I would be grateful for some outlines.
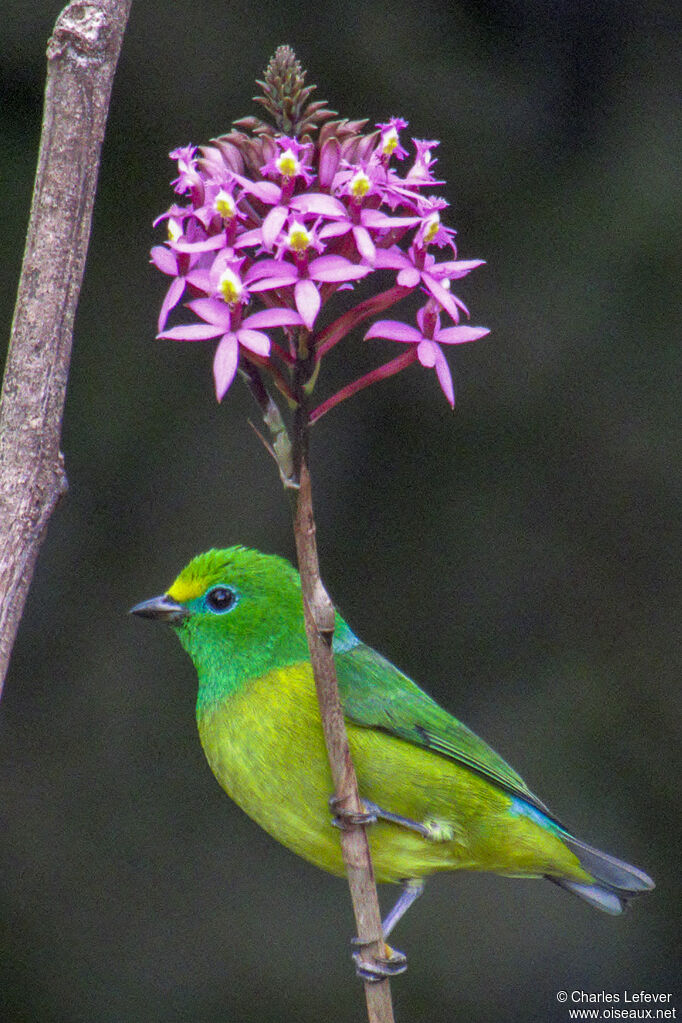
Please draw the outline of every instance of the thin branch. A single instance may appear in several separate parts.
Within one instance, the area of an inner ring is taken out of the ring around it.
[[[384,311],[410,293],[413,289],[395,285],[390,288],[361,302],[356,306],[344,313],[320,333],[315,342],[316,352],[318,360],[325,355],[357,325],[370,317]]]
[[[332,645],[335,620],[334,607],[321,581],[317,551],[310,476],[305,455],[300,462],[299,487],[295,495],[294,528],[298,562],[301,578],[306,631],[327,750],[337,804],[350,814],[362,814],[363,810],[350,753],[338,688]],[[342,851],[354,912],[358,936],[368,961],[385,955],[380,911],[368,840],[364,825],[347,825],[340,833]],[[383,979],[378,982],[364,981],[369,1023],[393,1023],[394,1019],[389,979]]]
[[[396,374],[417,360],[417,346],[415,345],[408,350],[387,363],[380,366],[348,384],[327,399],[311,412],[309,421],[311,426],[339,403],[354,395],[363,389],[381,380],[386,379]]]
[[[61,427],[72,342],[73,323],[84,270],[101,149],[113,80],[131,0],[91,0],[71,3],[60,13],[47,49],[48,64],[40,150],[29,225],[0,402],[0,692],[4,680],[34,567],[50,516],[67,485],[60,448]]]
[[[266,446],[277,462],[281,479],[291,498],[298,563],[301,579],[306,633],[337,806],[347,813],[362,815],[363,810],[349,748],[342,706],[340,700],[332,645],[335,623],[334,607],[321,581],[316,541],[316,529],[313,511],[311,479],[308,465],[309,415],[307,411],[303,367],[297,364],[297,388],[300,400],[294,413],[293,444],[279,409],[269,393],[258,369],[245,361],[240,369],[260,409],[273,443]],[[368,840],[364,825],[349,823],[340,833],[341,846],[363,957],[370,961],[385,954],[379,905]],[[389,980],[364,983],[369,1023],[394,1023]]]

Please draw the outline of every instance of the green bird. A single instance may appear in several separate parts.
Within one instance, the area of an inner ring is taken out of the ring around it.
[[[544,877],[608,913],[620,914],[631,897],[654,888],[653,881],[641,870],[589,846],[571,835],[517,774],[496,752],[444,709],[382,655],[360,641],[337,612],[333,646],[339,689],[359,791],[371,823],[368,834],[376,880],[402,884],[402,894],[383,923],[384,938],[423,889],[425,877],[441,870],[478,870],[518,877]],[[297,854],[332,874],[344,876],[339,836],[330,825],[329,802],[332,786],[305,632],[300,577],[286,560],[239,546],[200,554],[189,563],[165,594],[134,606],[132,614],[171,623],[198,673],[197,724],[202,745],[211,770],[228,795],[267,832]],[[405,969],[405,957],[388,946],[386,957],[370,974],[388,975]]]

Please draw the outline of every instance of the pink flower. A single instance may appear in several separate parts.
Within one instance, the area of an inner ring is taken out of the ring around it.
[[[198,254],[191,255],[173,252],[170,248],[162,245],[151,248],[151,262],[165,274],[173,277],[160,309],[158,321],[158,332],[163,330],[170,312],[180,301],[185,291],[187,283],[194,283],[199,287],[205,278],[200,270],[195,269],[199,258]]]
[[[408,122],[400,117],[393,117],[386,123],[379,123],[375,126],[380,129],[381,134],[378,148],[378,152],[381,158],[387,162],[391,156],[395,156],[397,159],[402,160],[408,155],[406,150],[401,145],[399,139],[399,132],[408,126]]]
[[[292,309],[276,308],[263,310],[241,320],[241,309],[236,310],[220,300],[209,298],[188,302],[188,307],[207,322],[200,324],[190,324],[176,327],[158,334],[159,338],[183,341],[194,341],[220,338],[214,357],[213,370],[217,400],[221,401],[233,381],[238,364],[240,346],[247,351],[262,358],[269,357],[271,343],[268,335],[258,328],[298,325],[302,322],[299,314]]]
[[[322,283],[341,284],[362,278],[370,272],[370,267],[352,263],[342,256],[324,255],[308,262],[303,260],[294,263],[284,259],[261,261],[247,275],[250,292],[257,292],[283,288],[294,286],[294,302],[303,322],[308,330],[312,330],[321,306],[321,297],[317,284]]]
[[[192,192],[195,196],[196,190],[202,188],[202,179],[196,168],[196,163],[195,159],[196,147],[190,144],[170,152],[170,158],[177,160],[179,176],[170,183],[178,195]]]
[[[158,337],[184,341],[217,340],[213,368],[216,392],[220,401],[234,379],[240,356],[257,365],[293,407],[299,401],[302,378],[308,395],[326,378],[317,372],[327,353],[361,324],[368,326],[366,338],[386,337],[406,346],[390,361],[351,379],[309,412],[311,422],[364,388],[395,375],[414,362],[433,369],[451,406],[454,402],[452,379],[441,346],[477,339],[489,332],[485,328],[458,326],[461,314],[469,311],[450,286],[483,262],[457,259],[454,229],[440,222],[448,201],[430,191],[440,183],[434,175],[436,141],[413,140],[414,154],[410,163],[399,138],[408,123],[396,116],[365,132],[365,121],[336,120],[312,101],[302,122],[301,110],[286,115],[290,135],[277,134],[250,118],[238,123],[237,130],[198,149],[191,145],[172,151],[179,172],[172,185],[185,204],[176,203],[154,223],[167,219],[168,241],[151,249],[151,261],[171,280],[159,312]],[[428,297],[414,327],[397,319],[371,322],[419,288]],[[337,292],[352,290],[354,283],[365,278],[379,283],[374,290],[363,286],[360,299],[334,311]],[[187,306],[196,321],[167,328],[168,318],[190,291]],[[437,261],[434,251],[450,248],[452,258]],[[441,327],[440,315],[446,314],[455,325]],[[386,283],[386,270],[394,270],[394,280]],[[272,334],[279,327],[284,341]],[[303,374],[298,360],[306,359]],[[263,104],[270,110],[272,96]]]
[[[399,269],[396,280],[401,287],[414,288],[421,284],[423,288],[452,318],[457,323],[460,317],[460,309],[469,315],[465,305],[448,289],[449,281],[465,276],[475,268],[483,264],[482,260],[464,261],[447,261],[437,264],[433,255],[413,244],[406,254],[396,246],[377,253],[376,266]]]
[[[300,143],[297,139],[284,136],[280,136],[274,140],[280,152],[273,156],[261,169],[262,174],[272,177],[278,177],[284,181],[293,181],[298,178],[302,178],[306,187],[310,185],[315,176],[305,164],[305,157],[311,155],[312,143]]]
[[[365,335],[365,340],[373,338],[383,338],[416,346],[417,357],[422,366],[429,368],[435,368],[439,383],[451,407],[455,404],[453,383],[449,367],[440,347],[441,344],[458,344],[476,340],[485,336],[490,332],[487,328],[460,326],[441,328],[439,315],[431,310],[428,304],[416,314],[421,330],[400,321],[390,320],[381,320],[374,323]]]

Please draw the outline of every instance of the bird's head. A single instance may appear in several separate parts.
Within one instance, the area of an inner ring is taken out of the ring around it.
[[[285,559],[238,546],[220,550],[211,550],[194,558],[180,573],[166,593],[136,605],[130,612],[139,616],[171,624],[196,667],[201,680],[218,673],[243,676],[245,672],[252,676],[277,665],[297,660],[307,656],[299,575]]]

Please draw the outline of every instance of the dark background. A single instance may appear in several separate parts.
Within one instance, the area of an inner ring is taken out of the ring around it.
[[[668,4],[649,2],[326,2],[311,4],[135,1],[114,91],[76,334],[63,437],[70,491],[50,524],[19,636],[0,716],[0,1015],[13,1023],[199,1023],[363,1018],[362,996],[347,957],[353,926],[347,890],[274,843],[224,797],[204,761],[194,727],[195,673],[171,633],[128,618],[130,605],[163,590],[190,556],[210,546],[241,542],[292,557],[292,533],[276,472],[246,422],[257,415],[240,385],[219,408],[212,395],[211,346],[153,341],[165,281],[147,263],[152,219],[172,201],[170,148],[208,140],[252,109],[253,83],[278,43],[291,42],[324,97],[347,116],[405,116],[415,137],[442,139],[439,157],[463,257],[488,260],[459,290],[492,336],[451,353],[459,402],[452,416],[431,375],[415,369],[364,393],[331,414],[315,430],[314,467],[322,567],[329,589],[352,626],[501,751],[578,835],[649,870],[659,887],[623,918],[611,919],[545,883],[469,875],[437,877],[397,931],[397,944],[410,953],[410,971],[393,985],[398,1020],[565,1021],[556,991],[676,990],[679,911],[679,677],[675,663],[678,482],[676,260],[680,228],[671,145],[679,35]],[[9,332],[39,138],[45,46],[60,3],[5,1],[1,38],[0,175],[2,186],[1,334]],[[324,387],[348,378],[349,342],[331,363]]]

